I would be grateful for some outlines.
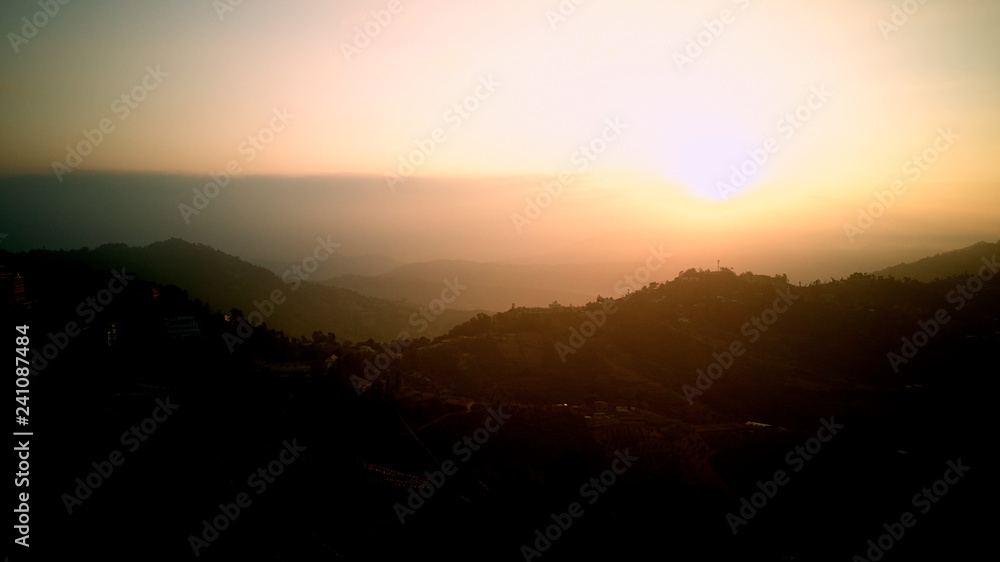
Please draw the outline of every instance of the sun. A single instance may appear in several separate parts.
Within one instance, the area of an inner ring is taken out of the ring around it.
[[[734,135],[723,132],[707,132],[695,136],[686,142],[679,143],[672,149],[669,159],[669,169],[664,172],[687,190],[688,194],[697,196],[710,201],[724,202],[734,196],[733,192],[727,190],[726,185],[732,185],[730,180],[734,166],[738,167],[740,163],[746,156],[749,147]],[[748,181],[737,189],[737,194],[750,185]]]

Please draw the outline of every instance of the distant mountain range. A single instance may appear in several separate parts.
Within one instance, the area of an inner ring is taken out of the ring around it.
[[[636,262],[616,274],[624,275],[642,263],[649,245],[662,246],[673,255],[670,268],[657,272],[655,280],[660,283],[691,267],[716,267],[717,260],[734,270],[787,274],[793,282],[846,277],[903,261],[912,261],[977,241],[998,239],[995,221],[970,219],[949,233],[917,227],[887,231],[860,244],[850,244],[837,223],[826,228],[780,227],[776,224],[759,231],[747,231],[735,222],[727,235],[695,220],[685,226],[668,219],[617,226],[597,220],[575,220],[557,228],[575,212],[566,198],[557,207],[564,211],[548,215],[519,236],[509,216],[523,206],[525,196],[535,196],[538,184],[514,178],[476,179],[472,190],[468,179],[410,178],[406,189],[396,193],[387,190],[383,176],[241,177],[192,217],[181,212],[210,178],[198,175],[92,172],[78,170],[59,181],[52,172],[25,176],[0,176],[0,248],[16,253],[34,249],[67,250],[119,242],[138,247],[173,238],[205,244],[278,273],[311,250],[317,235],[340,242],[343,256],[322,263],[315,280],[349,275],[380,276],[401,265],[441,259],[463,259],[483,263],[535,264]],[[607,295],[618,278],[583,286],[559,285],[554,289],[587,296]],[[508,310],[511,301],[532,305],[533,295],[514,294],[490,303],[490,310]],[[577,302],[578,297],[546,295],[537,298],[542,305],[555,300]],[[503,282],[499,284],[513,288],[532,285]]]
[[[553,265],[482,263],[460,260],[441,260],[403,265],[380,275],[346,275],[324,281],[327,285],[349,289],[369,296],[415,303],[426,302],[442,290],[444,279],[457,280],[469,288],[455,304],[456,308],[498,311],[509,310],[511,306],[544,307],[556,302],[565,305],[582,305],[594,300],[599,296],[622,296],[627,290],[640,288],[646,283],[626,282],[626,276],[635,274],[636,263],[565,264]],[[663,266],[646,280],[666,281],[678,273],[671,267]]]
[[[97,248],[55,252],[36,250],[31,252],[53,259],[71,259],[80,261],[95,269],[126,271],[162,285],[174,285],[188,292],[191,298],[208,303],[212,309],[227,312],[235,308],[247,315],[253,311],[270,308],[266,301],[279,289],[284,302],[275,305],[266,323],[270,328],[285,331],[288,335],[307,336],[316,331],[335,333],[340,339],[389,341],[405,330],[413,337],[434,337],[475,316],[476,311],[459,310],[449,306],[442,311],[419,313],[419,306],[428,307],[430,302],[414,303],[391,302],[362,295],[348,289],[326,286],[300,280],[293,274],[283,278],[266,269],[201,244],[192,244],[179,239],[171,239],[144,247],[130,247],[124,244],[108,244]]]
[[[348,289],[366,295],[394,301],[425,303],[441,291],[443,279],[456,279],[469,287],[455,307],[460,309],[509,310],[511,306],[544,307],[556,301],[564,305],[581,305],[594,300],[599,296],[618,297],[630,290],[637,290],[647,283],[627,279],[636,273],[636,263],[562,264],[558,265],[482,263],[459,260],[442,260],[402,265],[380,274],[364,275],[343,275],[325,280],[323,284]],[[911,264],[900,264],[877,271],[872,274],[927,281],[977,271],[984,256],[992,256],[1000,251],[1000,243],[981,242],[969,247],[926,258]],[[669,263],[650,274],[648,281],[665,282],[674,278],[678,273]]]
[[[443,260],[401,265],[384,256],[347,257],[334,254],[304,281],[282,274],[290,265],[272,263],[270,270],[201,244],[194,244],[175,238],[142,247],[114,244],[69,251],[31,251],[55,259],[77,259],[95,269],[125,269],[155,283],[178,286],[222,313],[236,308],[246,314],[263,307],[276,289],[288,300],[275,306],[266,321],[269,327],[294,335],[311,335],[314,331],[333,332],[343,339],[389,341],[406,329],[413,337],[442,335],[483,311],[505,311],[515,307],[547,307],[552,303],[581,306],[599,297],[620,297],[647,284],[629,278],[636,274],[636,263],[542,265],[487,263],[456,260]],[[925,281],[978,272],[983,260],[1000,253],[1000,243],[981,242],[969,247],[880,270],[872,274]],[[666,282],[677,275],[669,263],[651,274],[648,281]],[[343,274],[317,283],[312,282],[340,271],[370,271],[371,275]],[[449,286],[459,288],[457,296],[447,292]]]
[[[915,280],[926,282],[961,274],[972,275],[976,273],[983,264],[982,258],[990,259],[1000,252],[1000,241],[993,243],[983,241],[968,247],[924,258],[915,262],[899,264],[874,272],[875,275],[891,276],[900,279],[908,277]]]
[[[320,263],[317,270],[310,275],[310,280],[319,281],[348,275],[375,276],[383,274],[403,265],[403,263],[383,255],[346,256],[338,253],[333,253],[328,259]],[[249,260],[279,275],[290,268],[294,263],[279,261]]]

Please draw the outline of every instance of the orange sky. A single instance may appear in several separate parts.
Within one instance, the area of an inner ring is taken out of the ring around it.
[[[70,179],[68,147],[86,147],[87,132],[106,125],[109,131],[75,169],[172,172],[205,176],[235,162],[244,175],[398,174],[394,189],[406,190],[407,157],[417,177],[466,177],[472,189],[478,176],[531,176],[552,181],[565,171],[565,187],[547,214],[599,205],[572,216],[600,215],[600,205],[612,205],[632,218],[615,227],[642,227],[645,223],[762,232],[781,228],[833,229],[846,244],[843,225],[899,179],[905,188],[882,224],[905,232],[904,216],[928,221],[944,210],[956,225],[997,207],[998,85],[1000,3],[990,0],[896,2],[913,13],[893,12],[894,2],[863,0],[818,3],[789,0],[717,0],[713,2],[607,1],[566,2],[513,0],[497,4],[456,1],[246,2],[221,13],[207,0],[144,4],[112,1],[65,5],[29,38],[22,19],[39,10],[34,2],[7,2],[0,10],[9,45],[2,51],[0,169],[5,174],[44,172]],[[515,205],[495,199],[513,228],[526,209],[522,197]],[[916,175],[912,158],[926,152],[936,160]],[[751,172],[742,186],[733,183],[735,169]]]

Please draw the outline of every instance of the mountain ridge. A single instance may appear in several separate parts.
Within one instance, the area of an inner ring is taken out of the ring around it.
[[[876,275],[890,276],[902,279],[908,277],[915,280],[925,282],[960,274],[974,275],[982,264],[982,258],[988,259],[1000,251],[1000,240],[994,243],[981,241],[969,246],[925,257],[913,262],[897,264],[872,272]]]
[[[176,286],[197,299],[224,313],[236,310],[248,314],[256,310],[271,310],[264,322],[271,328],[285,331],[290,335],[309,335],[315,332],[332,332],[343,338],[359,340],[371,339],[390,341],[406,330],[414,337],[433,337],[474,316],[475,312],[444,309],[429,322],[420,319],[418,305],[392,302],[362,295],[348,289],[325,286],[297,277],[302,271],[279,276],[263,267],[203,244],[172,238],[140,247],[128,246],[122,243],[102,245],[92,250],[85,248],[65,251],[31,250],[32,253],[55,259],[71,258],[97,269],[124,269],[156,283]],[[279,303],[266,304],[280,290]]]

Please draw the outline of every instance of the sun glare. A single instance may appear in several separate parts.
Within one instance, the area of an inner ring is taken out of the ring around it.
[[[745,157],[749,147],[733,134],[720,131],[715,131],[691,137],[690,141],[681,144],[671,151],[668,168],[664,173],[685,189],[687,193],[711,201],[723,202],[730,199],[734,194],[726,190],[723,184],[732,185],[731,178],[734,166],[738,166]],[[748,178],[742,186],[737,187],[737,194],[749,187],[757,174],[752,178]]]

